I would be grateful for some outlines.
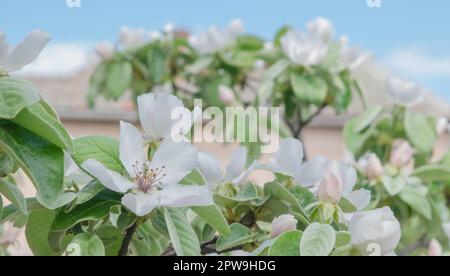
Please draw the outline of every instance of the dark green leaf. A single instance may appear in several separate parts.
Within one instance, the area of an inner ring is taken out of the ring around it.
[[[52,231],[61,231],[69,229],[81,222],[90,220],[97,221],[101,220],[108,216],[110,211],[111,207],[115,205],[120,204],[120,195],[119,195],[108,190],[105,190],[91,200],[85,203],[74,208],[74,209],[67,213],[63,210],[59,211],[56,217],[52,226]]]
[[[27,174],[37,188],[41,202],[45,207],[50,207],[59,197],[62,193],[64,186],[64,155],[62,150],[42,138],[19,126],[11,124],[5,124],[0,129],[0,146],[11,156],[12,156],[19,162],[20,166]]]

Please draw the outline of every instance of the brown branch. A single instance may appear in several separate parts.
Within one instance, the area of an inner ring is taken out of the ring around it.
[[[201,253],[202,255],[211,254],[216,254],[214,253],[221,254],[226,253],[238,250],[242,250],[243,246],[238,246],[222,251],[218,251],[215,247],[216,241],[217,243],[218,238],[217,237],[213,239],[214,240],[208,242],[201,245]],[[173,248],[171,245],[161,256],[170,257],[172,257],[177,256],[176,252]]]
[[[125,236],[118,254],[118,256],[128,256],[129,248],[131,242],[133,237],[136,232],[138,227],[138,223],[136,222],[128,229],[127,230]]]
[[[323,110],[327,107],[327,104],[325,103],[317,109],[315,113],[313,114],[306,120],[301,122],[300,125],[300,130],[299,135],[301,134],[302,130],[312,122],[317,116],[321,114]]]

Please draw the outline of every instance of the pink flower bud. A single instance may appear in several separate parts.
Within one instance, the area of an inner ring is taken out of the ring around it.
[[[293,215],[287,214],[288,215],[283,215],[274,219],[272,223],[272,231],[271,235],[273,238],[278,236],[286,232],[293,231],[297,229],[297,225],[298,221],[297,220]]]
[[[339,163],[335,162],[330,166],[328,171],[319,185],[319,190],[318,194],[319,196],[319,200],[324,203],[338,204],[341,199],[343,191],[344,185],[340,170],[339,169],[338,164]]]
[[[399,140],[395,140],[393,144],[393,148],[390,157],[390,163],[398,168],[402,168],[410,166],[411,162],[414,162],[414,156],[416,153],[415,149],[411,146],[409,142],[404,140],[398,139]]]
[[[232,105],[234,102],[235,104],[236,98],[234,92],[232,89],[224,85],[220,85],[222,86],[219,86],[219,96],[222,102],[226,105]]]
[[[95,49],[99,56],[104,60],[108,60],[112,58],[115,50],[114,51],[114,47],[111,43],[105,42],[104,43],[100,43],[96,45]]]
[[[381,161],[376,154],[370,154],[365,158],[367,158],[365,162],[367,162],[365,167],[364,170],[369,180],[372,181],[381,178],[384,174],[384,169],[382,164]]]
[[[433,239],[430,243],[429,247],[428,256],[433,257],[437,257],[442,256],[443,250],[441,245],[437,240]]]

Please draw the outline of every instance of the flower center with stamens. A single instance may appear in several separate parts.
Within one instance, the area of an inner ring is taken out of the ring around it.
[[[155,188],[159,185],[162,184],[161,181],[166,175],[164,172],[165,166],[160,167],[162,168],[150,169],[150,164],[148,161],[141,165],[138,161],[133,165],[135,176],[134,180],[138,188],[141,192],[146,193]]]

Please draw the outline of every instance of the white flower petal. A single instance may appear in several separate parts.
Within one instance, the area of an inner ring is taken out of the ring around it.
[[[135,188],[135,184],[128,179],[116,172],[108,169],[102,164],[99,162],[93,159],[85,161],[82,165],[83,169],[94,177],[101,183],[106,187],[111,190],[120,193],[125,193],[131,189]]]
[[[192,144],[185,142],[176,143],[170,140],[166,140],[158,148],[154,155],[150,165],[150,169],[163,169],[162,173],[166,175],[161,180],[161,184],[177,184],[197,166],[197,159],[198,151]]]
[[[197,165],[200,172],[203,176],[206,182],[209,187],[214,188],[222,182],[223,178],[223,174],[221,170],[220,162],[213,156],[207,153],[201,152],[198,155],[198,163]]]
[[[444,225],[443,223],[443,228],[444,232],[450,241],[450,223],[445,223]]]
[[[369,205],[371,198],[371,192],[367,190],[363,189],[361,189],[351,193],[346,197],[351,203],[357,207],[358,211],[360,211],[364,209]]]
[[[69,154],[65,152],[64,155],[64,174],[66,177],[78,171],[79,169],[77,165]]]
[[[169,185],[160,191],[159,193],[161,197],[161,206],[170,207],[189,207],[206,206],[210,206],[214,205],[213,195],[207,186],[199,186],[193,185],[189,186],[185,185]]]
[[[171,136],[172,127],[178,121],[172,119],[172,113],[175,108],[184,108],[183,102],[176,97],[170,94],[162,93],[150,93],[138,97],[138,105],[140,121],[148,139],[152,142],[167,138]]]
[[[137,165],[140,171],[147,159],[145,152],[144,141],[141,132],[131,124],[124,122],[120,122],[120,159],[125,168],[131,177],[135,177],[136,175],[135,170]]]
[[[312,21],[307,24],[307,28],[310,34],[315,37],[324,41],[324,42],[328,42],[332,39],[334,32],[334,28],[331,22],[325,18],[319,17]]]
[[[226,31],[229,35],[231,40],[232,39],[235,39],[244,34],[245,32],[244,23],[239,19],[233,19],[229,24]]]
[[[301,142],[296,139],[290,138],[282,141],[280,145],[279,149],[276,155],[276,162],[285,174],[293,177],[299,173],[304,156],[303,146]]]
[[[425,89],[422,88],[415,83],[406,81],[396,77],[392,77],[388,79],[388,85],[387,92],[390,98],[396,103],[410,108],[415,106],[421,102],[425,97],[427,93]]]
[[[324,157],[317,157],[305,163],[301,168],[299,172],[295,177],[295,182],[302,185],[306,187],[312,187],[317,185],[321,181],[328,169],[328,168],[332,162]]]
[[[383,231],[382,218],[382,214],[376,210],[370,212],[364,212],[355,214],[350,222],[349,227],[349,232],[352,233],[352,243],[357,244],[363,243],[366,241],[372,241],[376,239]]]
[[[26,65],[27,65],[35,60],[50,40],[50,37],[48,33],[38,30],[31,33],[6,57],[2,66],[5,69],[9,72],[17,71],[22,69]]]
[[[326,56],[327,50],[327,45],[320,39],[313,37],[309,37],[302,33],[294,30],[290,30],[281,40],[282,46],[285,54],[291,61],[299,65],[308,66],[312,66],[320,64]]]
[[[247,163],[247,149],[244,147],[240,147],[240,148],[233,152],[232,156],[231,154],[230,162],[226,169],[225,174],[225,181],[230,182],[231,182],[236,179],[239,178],[244,171],[246,167]]]
[[[6,36],[5,34],[0,32],[0,68],[3,62],[3,61],[7,55],[9,50],[9,47],[6,40]]]
[[[239,186],[243,184],[246,182],[250,175],[255,169],[257,162],[258,161],[254,161],[241,175],[241,176],[231,182],[234,184],[232,185]]]
[[[160,206],[160,196],[158,192],[153,192],[147,193],[137,192],[136,194],[130,193],[126,195],[122,199],[122,204],[131,211],[138,216],[141,217],[148,215],[153,209]]]
[[[351,165],[340,162],[338,165],[340,171],[344,186],[343,189],[343,195],[348,195],[352,192],[355,185],[356,185],[357,179],[357,173],[356,169],[352,166]]]

